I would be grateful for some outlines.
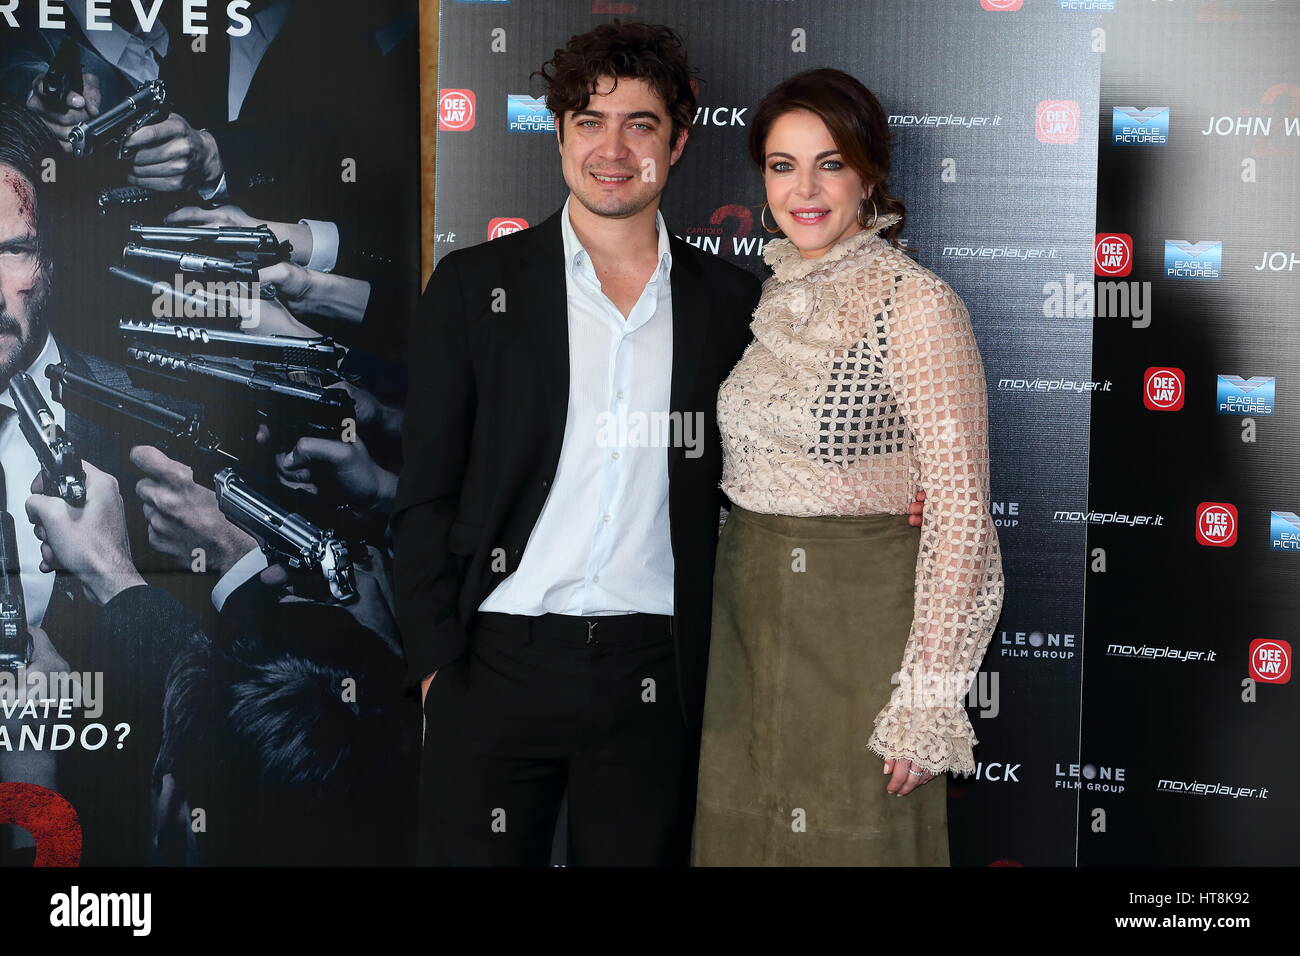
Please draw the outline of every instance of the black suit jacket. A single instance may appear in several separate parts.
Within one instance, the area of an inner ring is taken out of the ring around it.
[[[567,301],[560,211],[533,228],[443,256],[423,295],[410,332],[409,394],[404,427],[404,461],[392,519],[397,612],[411,681],[417,681],[466,652],[468,625],[480,604],[503,578],[516,570],[556,473],[565,426],[569,385]],[[670,411],[703,416],[702,454],[691,459],[680,446],[669,448],[669,517],[674,562],[674,634],[685,721],[697,729],[702,712],[719,510],[726,502],[720,490],[721,445],[716,422],[716,391],[750,341],[749,323],[760,292],[760,282],[747,272],[671,236],[673,339]],[[494,549],[503,549],[504,569],[494,570]]]

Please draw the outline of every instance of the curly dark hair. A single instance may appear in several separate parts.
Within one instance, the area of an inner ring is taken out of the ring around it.
[[[679,33],[668,26],[615,20],[570,38],[565,47],[555,50],[552,58],[529,77],[541,77],[546,86],[545,105],[554,113],[562,140],[564,112],[586,109],[600,77],[629,78],[643,79],[666,104],[671,122],[671,142],[675,143],[681,131],[692,125],[696,109],[696,93],[683,39]]]

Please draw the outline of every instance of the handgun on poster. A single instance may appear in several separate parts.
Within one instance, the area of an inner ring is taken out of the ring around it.
[[[104,421],[110,430],[148,436],[149,443],[191,468],[196,482],[214,490],[222,515],[257,540],[270,561],[294,570],[318,572],[333,599],[344,604],[357,598],[351,557],[347,542],[332,529],[323,529],[300,514],[289,510],[249,485],[237,471],[240,461],[196,418],[74,373],[61,363],[46,367],[57,400],[92,419]]]
[[[128,229],[143,243],[155,243],[190,246],[213,252],[219,251],[233,253],[237,261],[254,263],[260,268],[289,260],[294,247],[288,242],[279,240],[267,225],[248,227],[222,226],[160,226],[132,223]]]
[[[45,401],[34,380],[26,372],[18,371],[11,377],[9,389],[18,417],[21,432],[36,455],[42,470],[44,491],[47,495],[60,497],[69,504],[78,507],[84,505],[86,496],[85,474],[81,459]]]
[[[137,130],[166,116],[170,109],[167,103],[165,84],[160,80],[151,80],[142,85],[120,103],[94,118],[73,127],[67,136],[74,156],[81,158],[102,150],[108,146],[117,144],[117,158],[122,159],[125,141]]]
[[[151,384],[156,381],[158,389],[183,393],[184,397],[227,406],[233,403],[247,407],[270,428],[273,442],[279,450],[288,450],[298,438],[305,436],[340,441],[348,421],[356,421],[355,403],[347,391],[299,382],[273,371],[191,356],[134,342],[128,345],[127,354],[134,363],[152,373]]]
[[[39,92],[42,99],[49,105],[65,107],[68,95],[73,92],[84,94],[79,45],[75,38],[69,36],[63,38],[46,74],[41,79]]]
[[[195,325],[182,325],[162,320],[139,320],[119,319],[119,329],[126,336],[135,339],[144,349],[157,348],[183,352],[187,357],[204,356],[243,359],[287,373],[298,371],[326,376],[338,380],[337,369],[347,350],[327,336],[301,337],[274,334],[260,335]]]

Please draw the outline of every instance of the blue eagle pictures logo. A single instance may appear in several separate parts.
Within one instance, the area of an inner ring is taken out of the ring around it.
[[[507,113],[507,130],[511,132],[535,132],[554,133],[556,129],[553,115],[545,105],[544,99],[532,97],[525,94],[508,94]]]
[[[1295,512],[1275,512],[1270,512],[1270,535],[1271,549],[1278,550],[1300,551],[1300,519]]]
[[[1270,415],[1274,414],[1275,394],[1275,378],[1260,376],[1247,378],[1235,375],[1217,375],[1217,409],[1219,414],[1258,415]]]
[[[1165,240],[1164,273],[1166,278],[1193,279],[1220,279],[1222,266],[1222,241],[1211,241]]]
[[[1118,145],[1149,144],[1163,145],[1168,142],[1169,132],[1170,111],[1169,107],[1112,107],[1112,143]]]

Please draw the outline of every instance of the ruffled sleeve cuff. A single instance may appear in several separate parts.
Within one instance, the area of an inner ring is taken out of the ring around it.
[[[965,709],[961,706],[935,707],[920,709],[909,708],[890,703],[875,718],[873,732],[866,746],[870,750],[885,759],[907,759],[923,770],[937,775],[947,772],[969,776],[975,772],[973,748],[978,742]]]

